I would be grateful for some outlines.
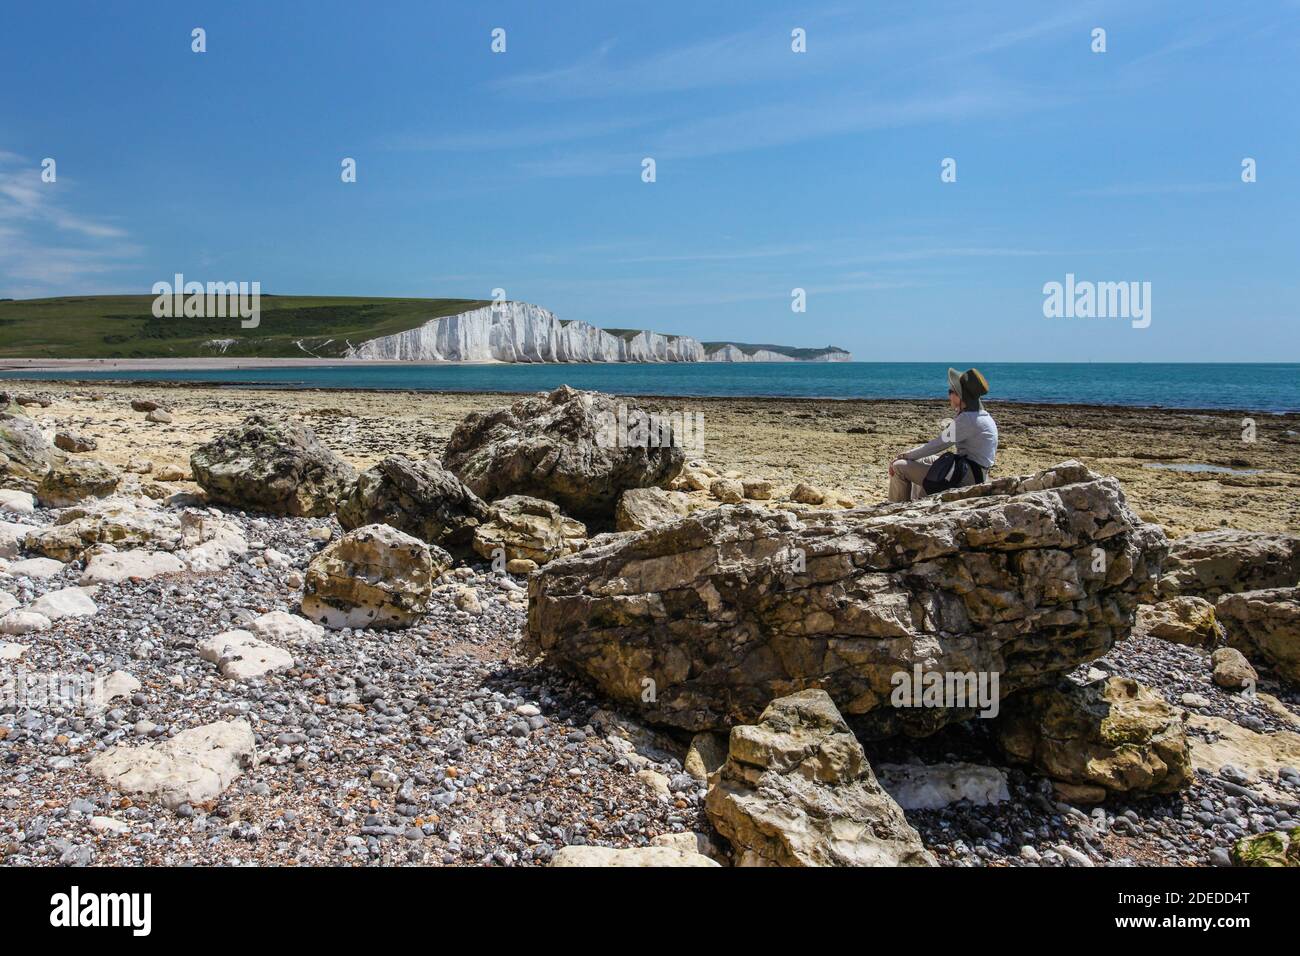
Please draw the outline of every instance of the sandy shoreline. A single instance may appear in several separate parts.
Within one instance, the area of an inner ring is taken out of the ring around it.
[[[1258,416],[1255,442],[1243,441],[1241,414],[1231,412],[1011,403],[989,405],[1002,431],[996,474],[1029,473],[1071,458],[1120,479],[1136,510],[1174,535],[1221,527],[1276,531],[1300,529],[1300,444],[1286,434],[1300,429],[1300,414]],[[270,388],[168,383],[125,383],[5,380],[0,389],[47,395],[52,405],[27,409],[48,429],[70,429],[97,440],[95,456],[119,465],[137,457],[187,468],[190,451],[255,411],[300,418],[315,430],[321,441],[361,468],[393,453],[418,458],[440,453],[456,424],[471,412],[509,404],[515,397],[502,393]],[[697,412],[705,416],[703,456],[719,471],[770,480],[779,487],[809,480],[865,505],[887,498],[887,464],[894,454],[936,436],[947,413],[947,404],[933,401],[779,398],[642,398],[642,402],[658,412]],[[129,407],[133,398],[151,398],[172,411],[173,423],[155,425]],[[1209,465],[1228,471],[1184,472],[1150,465]]]

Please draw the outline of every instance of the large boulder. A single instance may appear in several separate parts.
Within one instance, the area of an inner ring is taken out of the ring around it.
[[[361,474],[352,489],[339,505],[337,516],[345,531],[368,524],[383,523],[443,548],[460,557],[468,556],[475,529],[489,518],[489,507],[455,476],[433,461],[418,463],[401,456],[390,456]]]
[[[915,672],[998,676],[1001,696],[1051,683],[1079,664],[1100,656],[1130,632],[1138,602],[1149,599],[1166,542],[1160,528],[1142,523],[1128,507],[1117,481],[1070,462],[1030,477],[1014,477],[872,510],[793,513],[746,505],[723,506],[632,535],[614,536],[546,566],[530,578],[528,636],[548,658],[589,679],[603,692],[658,722],[698,731],[753,721],[771,700],[806,687],[823,687],[845,715],[856,715],[865,734],[924,733],[976,713],[976,706],[891,706],[899,682]]]
[[[62,460],[66,456],[45,438],[38,424],[27,416],[0,410],[0,477],[11,481],[16,479],[30,483],[39,481],[55,463]]]
[[[1190,785],[1194,776],[1184,713],[1168,705],[1158,693],[1127,677],[1113,677],[1084,685],[1065,680],[1052,687],[1033,690],[1009,700],[997,725],[999,743],[1011,759],[1031,765],[1054,780],[1078,786],[1100,787],[1109,792],[1127,793],[1140,792],[1168,793]]]
[[[455,428],[441,462],[482,498],[490,500],[518,493],[555,502],[567,513],[588,521],[611,522],[619,495],[626,489],[662,485],[674,478],[685,460],[680,437],[665,419],[654,417],[634,404],[605,394],[562,386],[553,392],[525,398],[506,408],[472,413]]]
[[[898,806],[877,781],[857,740],[825,691],[807,690],[771,702],[756,725],[739,725],[731,729],[728,756],[708,792],[705,807],[713,826],[732,843],[738,866],[929,866],[936,864]]]
[[[350,488],[356,477],[355,470],[337,455],[320,444],[308,426],[255,413],[238,426],[195,450],[190,459],[194,479],[207,493],[210,500],[243,509],[292,516],[325,516],[333,513],[340,497]]]
[[[37,485],[35,495],[41,506],[49,508],[62,508],[75,505],[87,499],[108,497],[116,490],[122,478],[121,472],[115,467],[93,459],[69,458],[64,461],[55,463]]]
[[[629,489],[620,495],[615,511],[615,529],[620,532],[639,531],[671,522],[691,512],[690,500],[686,494],[654,487]]]
[[[1228,645],[1243,653],[1249,660],[1272,670],[1280,677],[1293,683],[1300,683],[1300,586],[1252,591],[1222,596],[1216,604],[1216,613],[1227,632]]]
[[[306,573],[301,610],[306,617],[329,628],[402,628],[414,624],[426,611],[433,592],[433,579],[453,563],[449,553],[385,524],[371,524],[348,532],[325,547],[311,562]]]
[[[1173,540],[1159,587],[1162,596],[1193,595],[1215,600],[1222,594],[1294,586],[1300,583],[1300,534],[1219,530],[1193,534]]]
[[[586,528],[582,523],[564,515],[555,503],[521,495],[511,495],[496,501],[491,508],[491,519],[474,530],[473,549],[482,557],[492,559],[501,553],[508,561],[525,560],[540,565],[579,550],[586,546]]]

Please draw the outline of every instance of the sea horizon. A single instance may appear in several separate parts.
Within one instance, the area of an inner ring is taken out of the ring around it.
[[[120,360],[127,368],[110,367],[114,360],[70,361],[67,368],[3,369],[0,380],[169,382],[228,386],[385,391],[525,393],[548,390],[566,384],[577,388],[648,397],[775,398],[821,400],[924,400],[945,398],[947,362],[603,363],[425,363],[244,359],[226,358],[218,366],[196,367],[193,360]],[[1243,411],[1279,414],[1300,411],[1300,363],[1080,362],[973,362],[991,381],[988,403],[1063,404]]]

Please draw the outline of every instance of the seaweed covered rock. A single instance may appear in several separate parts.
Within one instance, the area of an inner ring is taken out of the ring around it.
[[[206,491],[210,500],[246,510],[291,516],[316,517],[334,513],[337,502],[355,481],[355,470],[336,454],[319,444],[312,429],[298,423],[258,414],[247,417],[243,423],[192,452],[191,467],[195,481]]]
[[[121,472],[115,467],[93,459],[79,458],[69,458],[60,462],[55,462],[36,487],[35,495],[41,506],[49,508],[62,508],[74,505],[91,498],[104,498],[114,494],[122,479]]]
[[[508,407],[471,414],[455,428],[441,462],[481,497],[490,501],[507,495],[525,495],[556,502],[566,513],[584,520],[612,521],[618,496],[627,489],[663,485],[677,475],[685,459],[681,437],[670,419],[653,416],[635,404],[606,394],[563,386],[550,393],[527,397]]]
[[[432,544],[436,544],[461,557],[469,556],[475,529],[489,518],[489,507],[456,477],[436,462],[416,462],[401,456],[390,456],[362,473],[338,507],[337,518],[345,530],[376,523],[384,523]]]

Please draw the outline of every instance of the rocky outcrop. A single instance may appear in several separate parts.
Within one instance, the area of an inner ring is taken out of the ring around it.
[[[1063,681],[1052,687],[1033,690],[1008,701],[997,725],[998,739],[1010,759],[1031,765],[1053,779],[1072,785],[1100,787],[1110,792],[1143,792],[1168,793],[1190,785],[1194,777],[1189,744],[1184,725],[1185,714],[1168,705],[1160,695],[1129,678],[1113,677],[1085,685]]]
[[[620,494],[627,489],[660,485],[675,477],[685,459],[680,436],[669,420],[653,418],[638,406],[605,394],[562,386],[550,393],[528,397],[507,408],[472,413],[454,429],[441,463],[487,501],[517,493],[556,502],[566,513],[582,519],[611,520]]]
[[[411,626],[426,612],[433,590],[433,578],[451,565],[452,559],[445,551],[382,523],[356,528],[326,546],[311,562],[306,573],[301,609],[304,616],[329,628],[399,628]]]
[[[108,498],[64,510],[55,524],[30,531],[25,542],[28,549],[58,560],[69,561],[86,557],[88,551],[107,545],[121,549],[175,552],[192,569],[200,571],[214,570],[227,566],[233,558],[247,552],[247,544],[234,522],[203,513],[189,511],[179,514],[162,510],[147,499]]]
[[[123,478],[119,470],[109,465],[92,459],[70,458],[61,462],[56,462],[40,481],[34,494],[42,506],[49,508],[62,508],[77,504],[88,498],[103,498],[113,494]]]
[[[415,462],[401,456],[390,456],[361,474],[350,491],[339,504],[337,518],[346,531],[368,524],[383,523],[445,549],[456,556],[466,557],[470,554],[475,529],[490,517],[489,507],[456,477],[435,461]]]
[[[670,522],[690,513],[690,500],[683,492],[669,491],[655,487],[629,489],[620,495],[615,512],[615,527],[618,532],[638,531]]]
[[[489,561],[503,554],[506,561],[527,560],[538,566],[586,547],[586,528],[582,523],[567,517],[552,502],[521,495],[513,495],[498,500],[491,506],[491,519],[474,529],[473,550]]]
[[[901,810],[877,782],[860,745],[826,693],[810,689],[771,702],[756,723],[731,729],[728,756],[708,792],[705,808],[714,827],[732,843],[738,866],[926,866],[936,865]]]
[[[546,656],[654,721],[698,731],[752,721],[772,699],[809,687],[823,687],[846,715],[856,715],[865,733],[928,733],[949,721],[972,716],[977,706],[895,706],[897,688],[917,671],[942,675],[998,675],[1001,697],[1048,684],[1083,662],[1096,658],[1129,633],[1139,601],[1148,600],[1167,541],[1158,527],[1142,523],[1128,508],[1118,483],[1071,461],[1033,476],[1000,478],[986,484],[871,510],[794,513],[747,505],[724,506],[641,532],[592,543],[586,550],[552,562],[530,578],[528,636]]]
[[[1222,596],[1216,604],[1216,612],[1226,631],[1229,646],[1240,651],[1251,661],[1273,671],[1284,680],[1300,684],[1300,586],[1246,592]]]
[[[249,721],[241,719],[214,723],[181,732],[166,742],[134,747],[119,744],[91,759],[86,768],[117,791],[136,798],[155,801],[170,809],[186,804],[196,804],[215,799],[249,766],[255,762],[255,741]]]
[[[356,477],[355,470],[337,455],[320,445],[310,427],[261,415],[251,415],[243,423],[191,453],[191,467],[195,481],[207,492],[210,500],[243,509],[292,516],[325,516],[333,513],[339,498],[349,489]]]
[[[53,465],[65,456],[44,437],[36,422],[25,415],[0,411],[0,478],[30,482],[39,481]]]
[[[1221,530],[1193,534],[1173,540],[1160,584],[1161,596],[1192,595],[1214,600],[1223,594],[1282,587],[1292,587],[1300,583],[1300,535],[1295,534]]]
[[[1210,647],[1217,641],[1220,635],[1214,605],[1201,597],[1185,596],[1163,601],[1154,605],[1143,605],[1138,609],[1137,631],[1148,636],[1187,646]]]

